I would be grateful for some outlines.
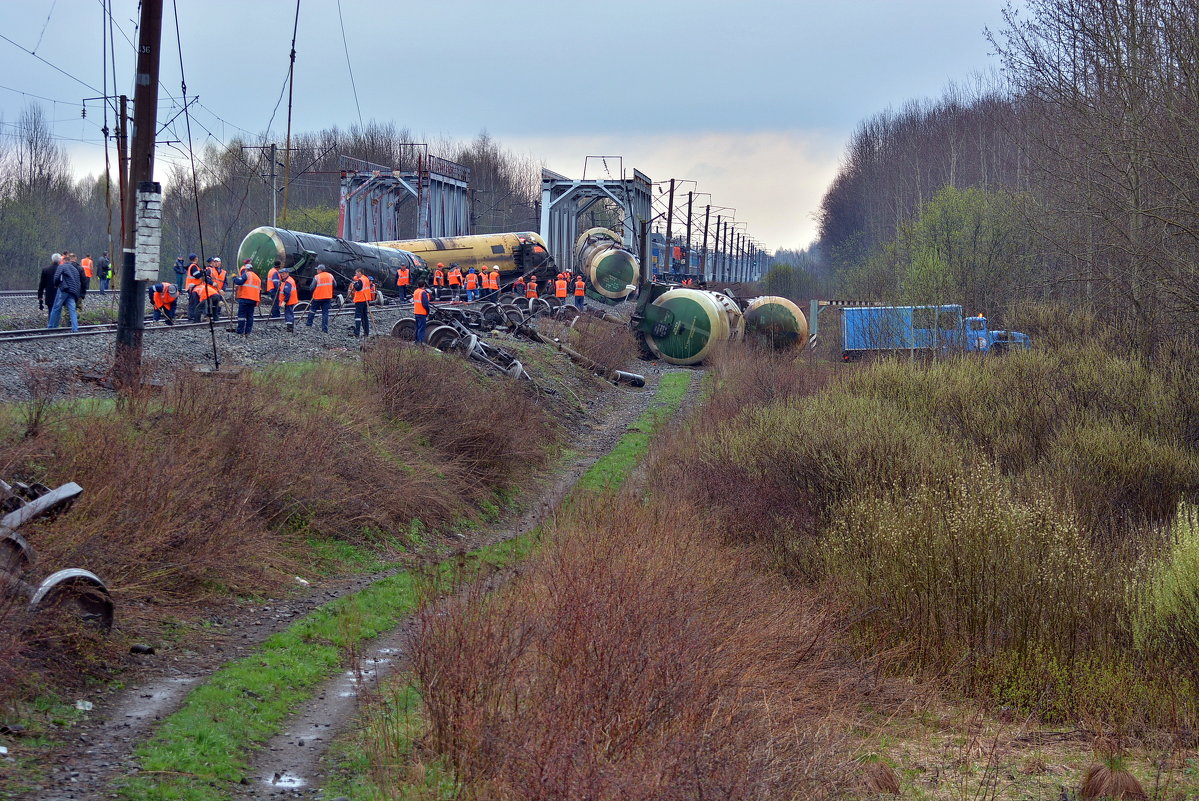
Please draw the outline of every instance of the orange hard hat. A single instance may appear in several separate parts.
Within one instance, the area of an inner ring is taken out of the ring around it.
[[[444,268],[444,263],[437,263],[436,267],[437,266],[439,268]]]

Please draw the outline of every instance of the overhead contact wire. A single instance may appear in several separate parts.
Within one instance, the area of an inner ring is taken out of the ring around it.
[[[181,89],[188,140],[188,145],[192,184],[200,253],[202,259],[205,252],[198,186],[198,181],[192,144],[192,137],[190,115],[187,110],[188,106],[187,92],[177,7],[177,0],[172,0],[177,41],[181,78]],[[211,299],[209,299],[209,312],[208,319],[214,365],[214,369],[219,370],[220,364],[211,305]]]

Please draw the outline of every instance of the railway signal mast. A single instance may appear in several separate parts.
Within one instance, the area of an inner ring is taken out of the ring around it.
[[[145,282],[158,277],[161,234],[161,186],[153,182],[153,175],[163,2],[159,0],[142,0],[135,80],[133,131],[129,185],[133,190],[127,194],[117,336],[113,374],[119,388],[131,388],[140,383],[144,313]]]

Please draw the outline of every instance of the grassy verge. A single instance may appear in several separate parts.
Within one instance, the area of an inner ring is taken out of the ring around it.
[[[359,717],[359,723],[333,745],[331,754],[336,769],[325,789],[327,796],[355,799],[452,799],[459,789],[455,775],[442,756],[425,761],[417,756],[415,742],[427,729],[420,686],[409,673],[386,682],[379,695],[368,702]],[[629,428],[612,450],[598,459],[583,475],[572,493],[615,491],[626,481],[646,453],[654,431],[678,412],[692,379],[692,372],[674,372],[662,377],[650,406]],[[539,540],[529,537],[501,543],[498,547],[510,546],[513,563],[529,556]]]
[[[662,377],[653,400],[648,408],[621,438],[613,450],[596,462],[582,477],[577,485],[579,489],[595,492],[612,491],[618,489],[631,474],[634,467],[645,456],[654,431],[662,422],[671,418],[679,409],[690,385],[692,372],[672,372]]]

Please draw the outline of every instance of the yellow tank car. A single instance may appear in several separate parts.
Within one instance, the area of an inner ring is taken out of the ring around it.
[[[498,264],[502,280],[509,283],[519,275],[535,273],[543,277],[554,272],[553,259],[544,240],[535,232],[516,232],[439,238],[390,241],[371,243],[376,246],[396,249],[417,254],[433,269],[437,263],[445,263],[447,270],[451,264],[457,263],[464,273],[473,267],[481,272]]]

